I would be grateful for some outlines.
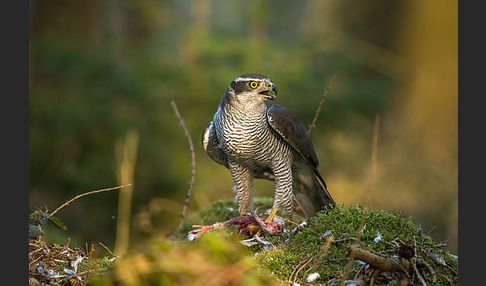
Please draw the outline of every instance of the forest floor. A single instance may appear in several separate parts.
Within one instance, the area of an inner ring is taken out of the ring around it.
[[[367,208],[358,205],[327,208],[308,220],[295,213],[290,217],[281,214],[275,219],[284,225],[283,233],[250,237],[238,233],[238,229],[246,231],[246,226],[229,226],[218,229],[211,229],[197,238],[188,234],[193,225],[211,225],[217,222],[223,222],[239,216],[235,200],[219,200],[187,217],[180,232],[174,232],[170,238],[155,236],[123,258],[116,256],[92,259],[90,249],[77,246],[70,248],[69,242],[65,245],[47,245],[40,236],[29,240],[29,285],[153,285],[268,285],[458,285],[458,257],[448,252],[444,242],[436,242],[408,217]],[[271,198],[259,198],[255,203],[259,216],[264,218],[271,207]]]

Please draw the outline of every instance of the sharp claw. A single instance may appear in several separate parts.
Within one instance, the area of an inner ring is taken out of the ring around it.
[[[195,238],[197,239],[199,237],[205,232],[209,230],[214,228],[214,225],[208,226],[196,225],[192,225],[193,228],[197,228],[193,230],[188,233],[191,234],[198,233]]]
[[[189,232],[190,233],[194,233],[202,231],[203,228],[205,228],[205,226],[197,225],[192,225],[193,228],[198,228],[196,229],[195,229]]]

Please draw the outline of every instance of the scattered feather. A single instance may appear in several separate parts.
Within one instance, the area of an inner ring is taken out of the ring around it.
[[[301,231],[303,229],[302,226],[306,226],[307,224],[306,220],[305,222],[304,220],[300,225],[296,226],[292,231],[293,232]]]
[[[383,235],[378,231],[378,232],[376,236],[373,241],[374,243],[378,243],[383,239]]]
[[[364,285],[364,280],[360,279],[355,279],[357,280],[345,280],[344,283],[345,286],[360,286]]]
[[[432,259],[435,263],[439,265],[444,266],[446,265],[445,260],[442,255],[436,254],[431,252],[427,252],[428,257]]]
[[[359,233],[363,233],[366,228],[366,222],[363,227],[359,232]]]
[[[322,234],[324,237],[331,235],[334,233],[334,230],[328,230]]]
[[[245,246],[249,247],[254,245],[258,244],[258,240],[257,242],[254,238],[249,238],[251,239],[242,240],[239,242]]]
[[[75,261],[71,261],[71,267],[75,268],[74,269],[74,274],[78,273],[77,272],[78,265],[81,263],[84,258],[85,257],[79,256],[78,257]]]
[[[316,280],[320,277],[319,273],[315,272],[316,273],[312,273],[307,276],[306,281],[306,282],[311,283],[309,282],[314,282]]]
[[[240,243],[248,247],[256,244],[271,245],[272,243],[268,241],[263,240],[263,239],[256,235],[252,238],[240,241]]]
[[[458,258],[458,256],[453,254],[448,253],[449,256],[457,260]]]

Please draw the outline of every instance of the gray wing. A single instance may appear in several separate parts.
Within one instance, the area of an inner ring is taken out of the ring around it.
[[[216,162],[228,168],[228,163],[226,154],[219,148],[219,141],[216,134],[214,125],[212,121],[204,128],[202,135],[202,144],[204,149],[211,159],[212,159]]]
[[[291,114],[289,110],[282,106],[274,103],[266,102],[267,108],[267,118],[269,125],[301,155],[303,160],[295,160],[293,168],[293,191],[296,199],[306,215],[308,217],[312,216],[327,205],[334,205],[335,203],[327,189],[327,186],[318,169],[319,162],[309,135],[304,126]]]
[[[266,102],[267,108],[267,119],[271,127],[274,129],[289,143],[301,154],[310,166],[317,168],[319,163],[319,162],[309,135],[302,124],[296,119],[290,111],[281,105],[268,102]]]

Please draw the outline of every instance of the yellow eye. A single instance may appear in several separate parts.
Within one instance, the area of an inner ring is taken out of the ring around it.
[[[253,81],[251,81],[249,85],[250,87],[254,89],[257,88],[258,84],[257,82]]]

